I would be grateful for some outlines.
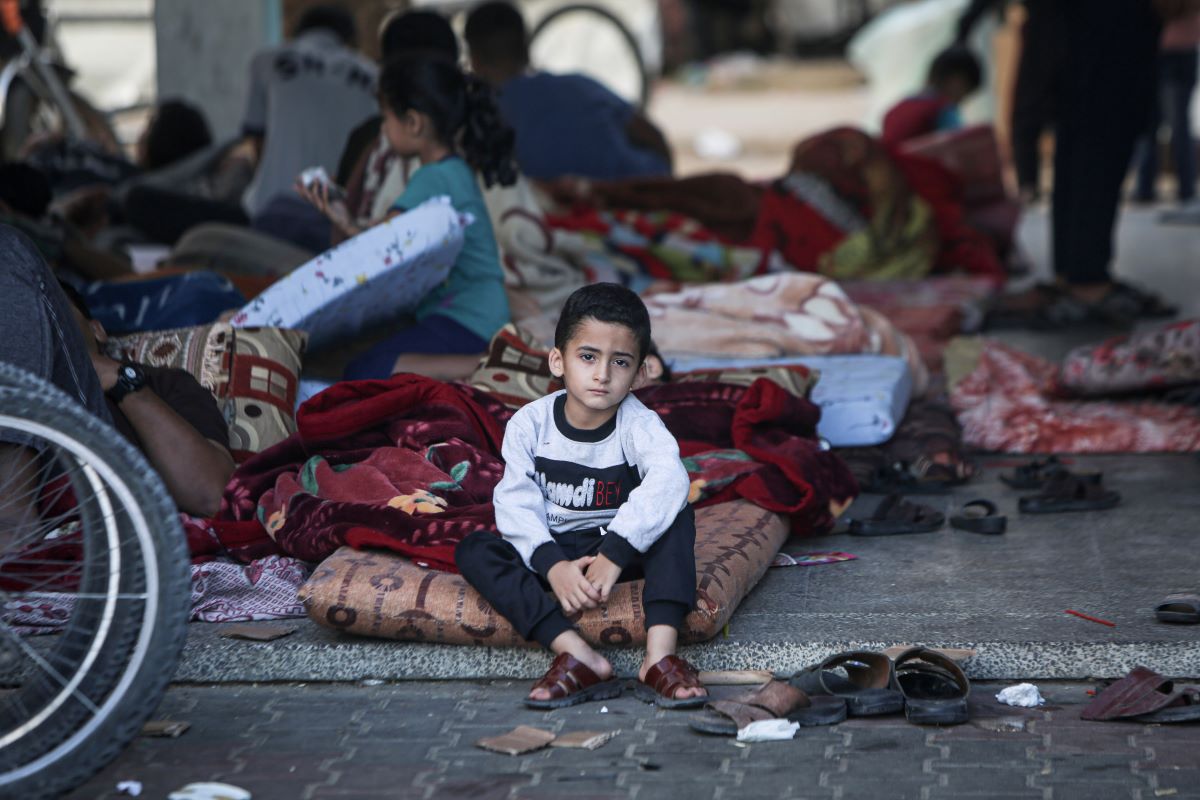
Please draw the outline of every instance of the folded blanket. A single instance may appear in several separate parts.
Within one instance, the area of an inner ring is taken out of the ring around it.
[[[677,380],[708,378],[715,381],[720,371],[738,367],[777,367],[796,364],[804,365],[818,377],[808,397],[822,410],[816,431],[834,447],[860,447],[878,445],[891,439],[904,415],[912,393],[912,376],[907,363],[896,356],[850,355],[846,356],[806,356],[777,359],[680,359],[671,363]]]
[[[656,294],[646,298],[656,344],[664,355],[675,358],[700,357],[773,358],[791,355],[819,355],[865,353],[899,356],[909,364],[916,394],[926,391],[928,375],[915,344],[879,313],[853,303],[836,283],[815,274],[792,273],[762,276],[737,283],[690,286],[674,293]]]
[[[954,385],[950,400],[963,427],[965,444],[994,451],[1025,453],[1183,452],[1200,450],[1200,411],[1193,407],[1160,402],[1080,400],[1062,399],[1057,393],[1058,365],[1020,352],[993,340],[984,340],[976,367]]]
[[[477,529],[495,529],[490,495],[504,468],[499,456],[504,425],[513,412],[498,399],[467,386],[446,384],[413,375],[397,375],[388,380],[337,384],[300,407],[297,434],[240,466],[230,482],[215,533],[233,553],[261,557],[271,550],[317,562],[344,545],[387,548],[434,568],[454,571],[453,548],[462,537]],[[852,478],[836,455],[822,450],[816,436],[817,407],[763,379],[748,387],[695,383],[656,387],[639,391],[640,399],[659,413],[680,444],[693,478],[693,498],[700,503],[743,497],[767,509],[791,515],[794,529],[805,533],[827,530],[856,492]]]

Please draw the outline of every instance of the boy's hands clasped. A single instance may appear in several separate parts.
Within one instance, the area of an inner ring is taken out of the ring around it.
[[[607,601],[612,588],[622,571],[606,557],[602,556],[586,556],[573,561],[561,561],[551,567],[546,576],[550,585],[564,612],[569,615],[588,609],[592,609]]]

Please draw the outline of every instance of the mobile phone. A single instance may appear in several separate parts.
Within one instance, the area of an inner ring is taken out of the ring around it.
[[[331,180],[323,166],[309,167],[302,171],[299,177],[301,184],[306,188],[312,188],[315,184],[320,183],[326,185],[328,198],[332,201],[345,200],[345,193],[343,189]]]

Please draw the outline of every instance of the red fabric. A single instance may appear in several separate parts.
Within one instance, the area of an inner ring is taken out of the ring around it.
[[[962,426],[965,445],[999,452],[1032,453],[1180,452],[1200,450],[1200,411],[1191,406],[1147,401],[1064,400],[1057,395],[1058,366],[987,339],[977,368],[955,386],[950,399]]]
[[[298,433],[242,465],[231,480],[214,530],[233,555],[260,557],[269,550],[317,562],[344,544],[387,548],[436,569],[454,571],[453,549],[463,536],[478,529],[495,529],[490,495],[504,468],[499,456],[504,425],[513,413],[489,395],[464,385],[446,384],[413,375],[398,375],[388,380],[339,383],[300,408]],[[649,388],[638,393],[692,453],[737,447],[758,462],[715,477],[722,489],[706,503],[739,495],[775,511],[791,514],[796,531],[817,533],[833,526],[833,506],[841,507],[857,492],[852,476],[837,455],[820,449],[814,433],[819,410],[808,401],[793,397],[769,381],[759,380],[748,388],[700,382]]]
[[[917,95],[903,100],[895,105],[885,114],[882,125],[881,140],[885,146],[898,146],[904,142],[936,131],[939,117],[950,104],[946,99],[930,95]]]
[[[941,164],[928,157],[903,153],[893,149],[890,154],[912,188],[932,209],[941,245],[935,265],[935,272],[950,272],[961,271],[991,279],[999,287],[1006,279],[1006,273],[988,236],[974,229],[967,223],[962,198],[962,184],[960,179]]]
[[[818,272],[818,258],[842,242],[846,234],[827,220],[819,211],[790,194],[773,189],[763,193],[759,208],[759,215],[748,245],[767,252],[775,250],[792,266],[799,271]]]

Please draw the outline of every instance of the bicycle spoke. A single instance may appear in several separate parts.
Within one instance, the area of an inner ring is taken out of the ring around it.
[[[30,661],[42,668],[43,672],[58,682],[61,687],[65,688],[69,685],[69,681],[43,657],[38,653],[6,624],[0,621],[0,634],[14,642]],[[72,696],[93,714],[99,713],[99,709],[91,700],[74,688],[70,690]]]

